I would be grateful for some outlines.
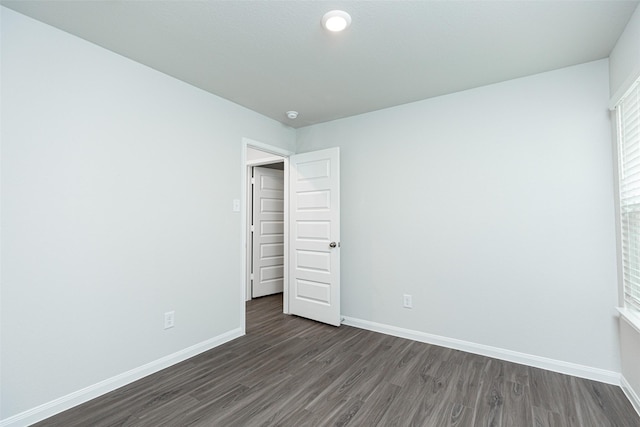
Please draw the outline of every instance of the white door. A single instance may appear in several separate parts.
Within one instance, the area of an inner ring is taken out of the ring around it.
[[[284,272],[284,178],[283,171],[261,167],[254,167],[253,200],[253,257],[253,269],[252,298],[283,292]]]
[[[290,156],[290,191],[290,218],[289,309],[290,313],[336,326],[340,325],[340,203],[339,147]]]

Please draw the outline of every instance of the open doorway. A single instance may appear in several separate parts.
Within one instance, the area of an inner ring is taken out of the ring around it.
[[[250,140],[245,140],[244,171],[245,175],[243,220],[245,248],[243,252],[244,284],[244,301],[271,294],[279,294],[283,304],[283,311],[286,312],[287,276],[287,210],[288,202],[285,196],[287,188],[286,180],[288,153],[283,150]]]
[[[250,223],[250,232],[247,237],[249,276],[249,287],[247,295],[252,299],[283,292],[284,288],[284,164],[282,160],[277,163],[272,163],[259,166],[251,166],[251,194],[248,198],[247,217]]]
[[[282,279],[282,306],[284,314],[292,314],[336,326],[341,324],[340,301],[340,177],[339,147],[297,154],[243,138],[244,144],[243,154],[242,225],[242,264],[243,268],[242,283],[242,330],[246,327],[246,302],[252,298],[254,285],[260,267],[254,266],[253,261],[255,257],[261,256],[260,252],[254,257],[253,227],[255,233],[253,190],[250,183],[256,174],[256,168],[279,170],[280,166],[263,167],[282,163],[282,220],[278,229],[282,235],[281,243],[270,242],[263,248],[270,257],[282,259],[282,266],[266,265],[268,274],[262,277],[271,284]]]

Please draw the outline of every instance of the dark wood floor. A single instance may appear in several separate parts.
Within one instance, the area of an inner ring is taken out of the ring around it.
[[[393,337],[345,326],[336,328],[281,313],[281,295],[252,300],[247,306],[247,335],[37,424],[43,426],[364,426],[640,426],[640,418],[618,387],[431,345]]]

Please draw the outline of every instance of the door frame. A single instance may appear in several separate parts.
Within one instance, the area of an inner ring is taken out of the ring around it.
[[[249,199],[251,195],[251,169],[255,166],[284,162],[284,269],[283,292],[283,310],[284,314],[289,314],[289,303],[288,299],[289,285],[288,274],[289,254],[289,157],[295,152],[243,137],[242,139],[240,212],[241,216],[241,314],[241,325],[242,333],[246,333],[246,302],[250,296],[249,281],[251,266],[248,260],[252,258],[249,253],[250,247],[248,243],[248,238],[250,231]],[[251,161],[247,160],[247,147],[254,148],[264,152],[274,154],[273,158]]]

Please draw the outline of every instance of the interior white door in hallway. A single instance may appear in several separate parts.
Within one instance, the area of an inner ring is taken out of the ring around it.
[[[253,186],[253,251],[252,255],[253,261],[253,269],[252,298],[283,292],[284,274],[284,180],[283,171],[262,167],[254,167]]]
[[[340,325],[340,189],[339,147],[324,150],[294,155],[289,157],[289,209],[290,213],[289,222],[290,259],[289,266],[289,312],[293,314],[336,326]]]

